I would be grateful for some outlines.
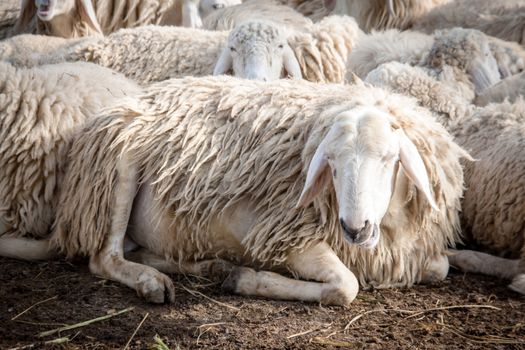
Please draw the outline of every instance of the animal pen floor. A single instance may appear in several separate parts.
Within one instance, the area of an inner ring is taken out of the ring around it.
[[[445,282],[432,286],[419,286],[409,289],[362,291],[349,308],[321,306],[309,303],[276,301],[227,295],[216,285],[193,277],[173,276],[176,285],[177,299],[174,305],[151,305],[143,301],[129,288],[91,275],[85,262],[70,263],[62,261],[30,263],[0,257],[0,349],[34,345],[26,348],[89,349],[123,348],[132,336],[129,349],[163,349],[162,342],[170,349],[204,348],[235,349],[275,349],[313,349],[346,347],[371,349],[382,348],[456,349],[477,348],[504,349],[525,349],[525,298],[507,289],[502,281],[493,278],[452,272]],[[110,318],[40,338],[38,333],[94,319],[102,315]],[[43,342],[67,337],[71,340],[67,343],[51,345]],[[134,308],[117,315],[111,313]],[[153,341],[156,334],[162,341]]]

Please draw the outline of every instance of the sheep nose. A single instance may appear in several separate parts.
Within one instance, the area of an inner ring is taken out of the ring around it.
[[[342,218],[340,218],[340,223],[342,227],[345,232],[351,239],[355,241],[360,232],[361,232],[370,225],[368,220],[365,221],[363,226],[359,228],[351,228],[346,224]]]

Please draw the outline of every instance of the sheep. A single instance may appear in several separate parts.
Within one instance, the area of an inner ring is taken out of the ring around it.
[[[228,32],[215,32],[183,28],[148,26],[138,28],[121,30],[102,39],[85,39],[78,44],[51,54],[32,58],[32,65],[82,60],[93,62],[113,69],[120,72],[142,84],[188,75],[198,76],[225,73],[229,67],[237,67],[232,60],[243,62],[245,68],[259,56],[259,63],[266,61],[258,66],[258,73],[249,68],[243,72],[235,71],[242,77],[253,76],[268,80],[281,78],[280,69],[272,69],[277,62],[283,62],[282,70],[292,77],[297,78],[303,77],[313,81],[342,83],[346,81],[348,56],[353,46],[358,42],[361,32],[351,17],[330,16],[315,24],[309,32],[298,33],[268,21],[257,21],[240,23],[230,34],[230,41],[227,40]],[[269,59],[263,51],[275,51],[282,52],[283,59],[274,55]],[[240,43],[237,39],[248,34],[254,38]],[[254,58],[238,54],[246,51]],[[267,50],[253,50],[266,46]],[[291,55],[288,46],[296,55]],[[232,47],[236,52],[231,55]],[[225,45],[229,41],[233,46]]]
[[[474,113],[450,128],[458,143],[469,149],[477,161],[465,166],[466,187],[462,208],[462,223],[468,239],[482,245],[491,252],[506,257],[506,259],[466,250],[458,251],[451,258],[452,264],[464,271],[482,273],[510,279],[512,283],[508,286],[518,293],[525,294],[525,181],[525,102],[520,98],[513,103],[507,101],[497,104],[490,104],[482,108],[475,109]]]
[[[511,103],[521,96],[525,96],[525,72],[520,73],[520,74],[507,78],[503,80],[499,83],[487,89],[481,94],[476,97],[474,103],[479,106],[484,106],[490,103],[495,103],[502,102],[507,98]]]
[[[356,47],[350,55],[349,59],[351,69],[358,73],[360,77],[369,73],[370,69],[379,64],[394,59],[404,60],[413,65],[417,59],[421,60],[416,64],[424,67],[429,74],[444,82],[452,83],[461,96],[469,102],[484,90],[500,81],[500,76],[498,64],[490,49],[490,43],[484,34],[476,30],[459,28],[435,32],[431,48],[424,55],[417,49],[413,50],[414,46],[407,38],[413,37],[412,33],[404,34],[396,40],[389,41],[383,39],[391,37],[390,33],[381,34],[377,43],[372,42],[362,39],[360,43],[365,42]],[[428,38],[423,41],[422,47],[428,46],[430,42]],[[395,54],[394,45],[400,45],[399,53]],[[386,47],[386,50],[381,50],[380,47]]]
[[[363,287],[397,287],[443,279],[449,270],[444,248],[458,240],[458,212],[463,180],[460,158],[468,156],[425,109],[418,107],[412,99],[360,84],[352,85],[322,84],[285,80],[264,83],[220,76],[169,80],[151,85],[139,98],[121,100],[121,105],[108,111],[89,126],[73,145],[61,194],[62,204],[57,213],[51,240],[46,249],[61,250],[69,256],[89,255],[91,272],[127,284],[151,302],[173,301],[173,284],[168,277],[158,271],[229,274],[223,285],[228,290],[245,295],[346,305],[356,297],[359,282]],[[122,242],[126,234],[143,249],[131,256],[138,264],[123,259]],[[253,266],[275,271],[289,270],[300,282],[269,271],[254,271]],[[18,246],[23,243],[3,240],[0,246]]]
[[[401,29],[407,29],[421,17],[428,13],[431,9],[447,3],[452,0],[349,0],[324,0],[325,6],[334,14],[348,15],[356,18],[358,24],[365,32],[369,32],[374,29],[381,30],[394,28]]]
[[[15,33],[29,32],[64,37],[66,38],[108,34],[116,31],[121,28],[131,28],[150,24],[167,25],[181,25],[189,27],[202,27],[201,17],[205,16],[218,9],[240,3],[240,0],[121,0],[114,1],[100,0],[73,0],[22,0],[22,4],[19,17],[14,30]]]
[[[0,62],[0,221],[0,235],[26,236],[40,238],[48,235],[57,204],[58,190],[63,174],[70,144],[84,124],[97,116],[102,107],[109,105],[121,97],[138,93],[136,84],[109,70],[89,63],[65,63],[57,65],[51,65],[30,69],[16,68],[5,62]]]
[[[420,18],[414,24],[413,29],[430,33],[437,29],[457,27],[461,27],[477,29],[484,32],[489,35],[494,36],[509,41],[514,41],[523,44],[525,43],[524,31],[525,29],[525,0],[507,0],[503,1],[481,0],[456,0],[442,6],[436,7]]]
[[[312,21],[302,15],[291,8],[271,1],[267,2],[262,2],[259,0],[250,0],[241,4],[218,10],[207,17],[203,20],[203,28],[210,30],[228,30],[233,28],[238,24],[244,21],[255,20],[268,20],[298,29],[308,28],[312,25]]]
[[[506,78],[513,75],[518,74],[525,70],[525,49],[519,44],[502,40],[497,38],[488,36],[490,48],[493,55],[497,61],[501,77]]]

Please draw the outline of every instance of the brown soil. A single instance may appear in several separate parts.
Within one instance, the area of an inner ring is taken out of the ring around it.
[[[444,283],[432,286],[417,286],[411,289],[362,291],[349,308],[323,306],[298,302],[284,302],[227,295],[221,291],[220,287],[192,277],[173,276],[177,289],[177,301],[172,305],[151,305],[143,301],[129,288],[91,275],[85,262],[71,263],[60,261],[30,264],[0,257],[0,349],[31,345],[35,348],[97,349],[123,348],[146,315],[148,315],[131,342],[130,348],[137,349],[153,348],[156,333],[172,349],[216,348],[223,349],[317,349],[347,347],[351,348],[422,349],[525,349],[525,298],[507,289],[504,281],[476,275],[464,275],[453,271]],[[38,333],[59,327],[64,324],[74,324],[128,308],[135,307],[130,311],[93,324],[42,338],[38,338]],[[67,344],[46,346],[43,342],[66,336],[71,339]],[[477,308],[465,305],[488,305],[494,308]],[[11,319],[33,305],[31,309],[13,320]],[[458,308],[442,309],[446,306],[457,306]],[[408,312],[428,310],[420,314]]]

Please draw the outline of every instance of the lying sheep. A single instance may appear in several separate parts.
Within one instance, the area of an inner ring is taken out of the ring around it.
[[[494,36],[509,41],[514,41],[523,44],[525,43],[525,0],[507,0],[503,1],[483,0],[456,0],[442,6],[437,7],[418,19],[414,24],[413,29],[430,33],[437,29],[460,27],[477,29],[484,32],[489,35]]]
[[[181,25],[189,27],[202,27],[201,16],[205,16],[218,9],[240,3],[240,0],[120,0],[113,1],[99,0],[68,0],[22,0],[22,4],[19,17],[14,29],[14,33],[23,33],[28,32],[68,38],[107,34],[114,32],[122,28],[132,28],[150,24],[169,25]]]
[[[465,166],[466,188],[462,206],[464,227],[468,238],[488,249],[489,251],[511,259],[504,259],[473,251],[457,251],[457,254],[451,257],[453,265],[465,271],[489,274],[504,278],[513,279],[510,288],[525,295],[525,150],[525,103],[521,97],[514,103],[504,102],[500,104],[490,104],[483,108],[476,109],[474,113],[460,123],[456,124],[451,130],[460,144],[471,151],[477,161]]]
[[[62,178],[69,146],[76,135],[86,122],[96,117],[102,108],[112,103],[120,97],[137,93],[138,89],[136,85],[122,76],[102,67],[86,63],[68,63],[38,67],[33,69],[18,69],[5,62],[0,63],[0,235],[8,234],[18,236],[44,237],[48,235],[57,204],[58,188]]]
[[[334,14],[348,15],[354,17],[361,28],[367,32],[374,30],[389,29],[393,28],[402,29],[407,29],[421,17],[428,13],[432,9],[448,2],[452,0],[324,0],[325,6]]]
[[[355,298],[359,286],[396,287],[443,279],[449,270],[444,250],[457,239],[459,201],[462,191],[462,171],[459,160],[466,155],[426,110],[416,106],[414,100],[361,85],[323,85],[300,81],[256,82],[226,77],[190,78],[153,84],[139,100],[127,100],[88,127],[72,148],[68,169],[52,242],[68,255],[89,255],[91,272],[127,284],[151,302],[173,301],[173,285],[168,277],[146,264],[171,272],[202,274],[211,271],[231,272],[223,287],[240,294],[345,305]],[[123,258],[122,243],[126,234],[144,249],[133,255],[138,265]],[[268,271],[254,271],[251,266],[277,271],[288,269],[299,281]],[[245,267],[233,267],[217,258]],[[21,245],[20,241],[9,240],[11,246]],[[39,252],[29,249],[33,257]],[[0,240],[0,248],[8,243]]]
[[[499,83],[487,89],[481,94],[476,97],[474,103],[479,106],[484,106],[490,103],[497,103],[502,102],[506,100],[513,102],[521,96],[525,96],[525,72],[521,72],[523,73],[510,77],[506,78]]]
[[[396,59],[405,63],[413,64],[419,59],[418,65],[426,69],[427,73],[440,81],[452,84],[462,97],[470,102],[480,93],[487,88],[499,82],[500,78],[499,68],[490,48],[490,42],[484,34],[476,30],[457,28],[436,32],[432,40],[424,35],[416,47],[410,39],[419,34],[409,33],[399,35],[398,39],[388,40],[394,32],[385,33],[379,36],[377,42],[362,40],[350,55],[349,60],[351,69],[363,78],[372,69],[384,62]],[[418,49],[427,47],[432,42],[430,49],[423,51]],[[395,53],[396,44],[399,52]],[[386,47],[386,50],[381,50],[381,47]]]
[[[225,74],[231,67],[237,76],[272,80],[288,75],[295,78],[303,77],[308,80],[341,83],[345,81],[349,53],[358,40],[361,33],[353,19],[349,17],[331,16],[314,25],[310,32],[298,33],[271,22],[265,21],[244,22],[236,27],[228,36],[228,32],[218,32],[181,28],[152,26],[123,30],[100,39],[85,39],[78,44],[52,54],[34,57],[32,65],[53,62],[85,60],[114,69],[143,84],[188,75],[199,76],[213,74]],[[20,61],[25,62],[28,58],[24,57]],[[290,48],[296,55],[290,54]]]
[[[281,5],[272,1],[248,0],[241,4],[218,10],[204,19],[203,24],[203,28],[211,30],[228,30],[245,21],[256,20],[268,20],[294,28],[309,28],[313,22],[288,6]]]
[[[13,26],[14,26],[17,20],[18,15],[20,11],[20,1],[16,0],[4,0],[0,2],[0,40],[1,40],[11,35]]]

